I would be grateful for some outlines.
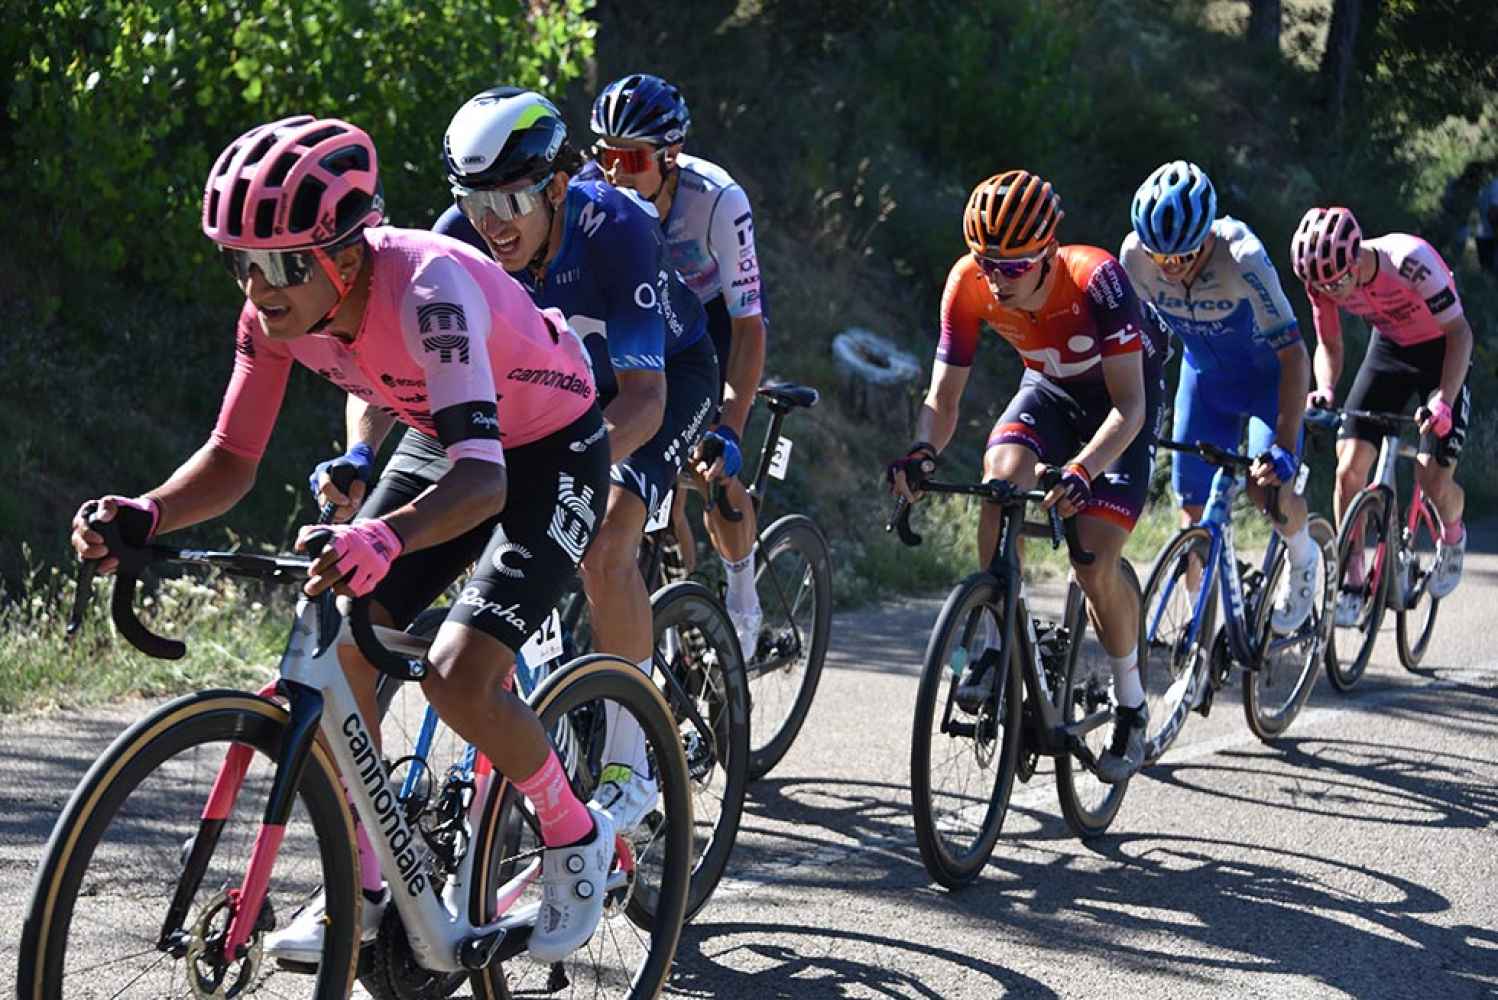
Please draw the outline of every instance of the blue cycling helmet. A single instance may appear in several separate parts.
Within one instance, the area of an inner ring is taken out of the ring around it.
[[[1136,191],[1131,208],[1131,219],[1135,233],[1147,250],[1162,254],[1189,254],[1202,245],[1216,216],[1217,202],[1213,184],[1197,165],[1180,160],[1158,166]]]
[[[632,74],[614,81],[604,88],[593,104],[590,124],[593,133],[605,137],[646,140],[660,147],[684,142],[690,123],[690,114],[680,90],[660,77],[648,74]]]

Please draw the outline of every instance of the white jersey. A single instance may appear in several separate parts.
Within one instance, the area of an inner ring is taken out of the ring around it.
[[[1211,231],[1216,240],[1207,260],[1190,286],[1166,278],[1132,231],[1124,239],[1119,257],[1140,299],[1152,303],[1186,347],[1186,361],[1198,372],[1277,371],[1277,351],[1300,339],[1296,318],[1262,243],[1247,225],[1226,215],[1212,222]]]
[[[678,157],[679,181],[664,228],[671,263],[703,304],[722,294],[729,315],[735,318],[761,314],[761,288],[750,206],[745,192],[723,168],[700,158],[683,154]]]

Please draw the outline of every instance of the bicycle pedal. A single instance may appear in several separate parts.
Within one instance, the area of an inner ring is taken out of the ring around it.
[[[1208,717],[1212,708],[1215,694],[1215,686],[1208,682],[1203,692],[1200,701],[1194,710],[1200,714],[1204,718]]]
[[[562,991],[571,985],[564,966],[561,962],[552,963],[545,988],[545,992],[556,993]]]
[[[457,956],[460,964],[469,971],[480,971],[490,964],[508,933],[502,928],[497,928],[491,931],[466,939],[459,944]]]

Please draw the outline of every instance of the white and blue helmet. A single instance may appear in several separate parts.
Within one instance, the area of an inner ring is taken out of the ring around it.
[[[1194,163],[1178,160],[1160,165],[1135,192],[1131,209],[1133,229],[1146,250],[1161,254],[1188,254],[1202,245],[1216,216],[1217,205],[1215,190],[1207,175]]]

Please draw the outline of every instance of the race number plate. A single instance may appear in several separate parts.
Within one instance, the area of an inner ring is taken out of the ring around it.
[[[788,437],[782,436],[777,439],[777,445],[768,470],[770,475],[775,478],[781,480],[785,479],[792,450],[792,441]]]
[[[560,657],[563,651],[559,612],[554,608],[538,630],[529,637],[522,647],[521,654],[528,665],[534,668]]]

